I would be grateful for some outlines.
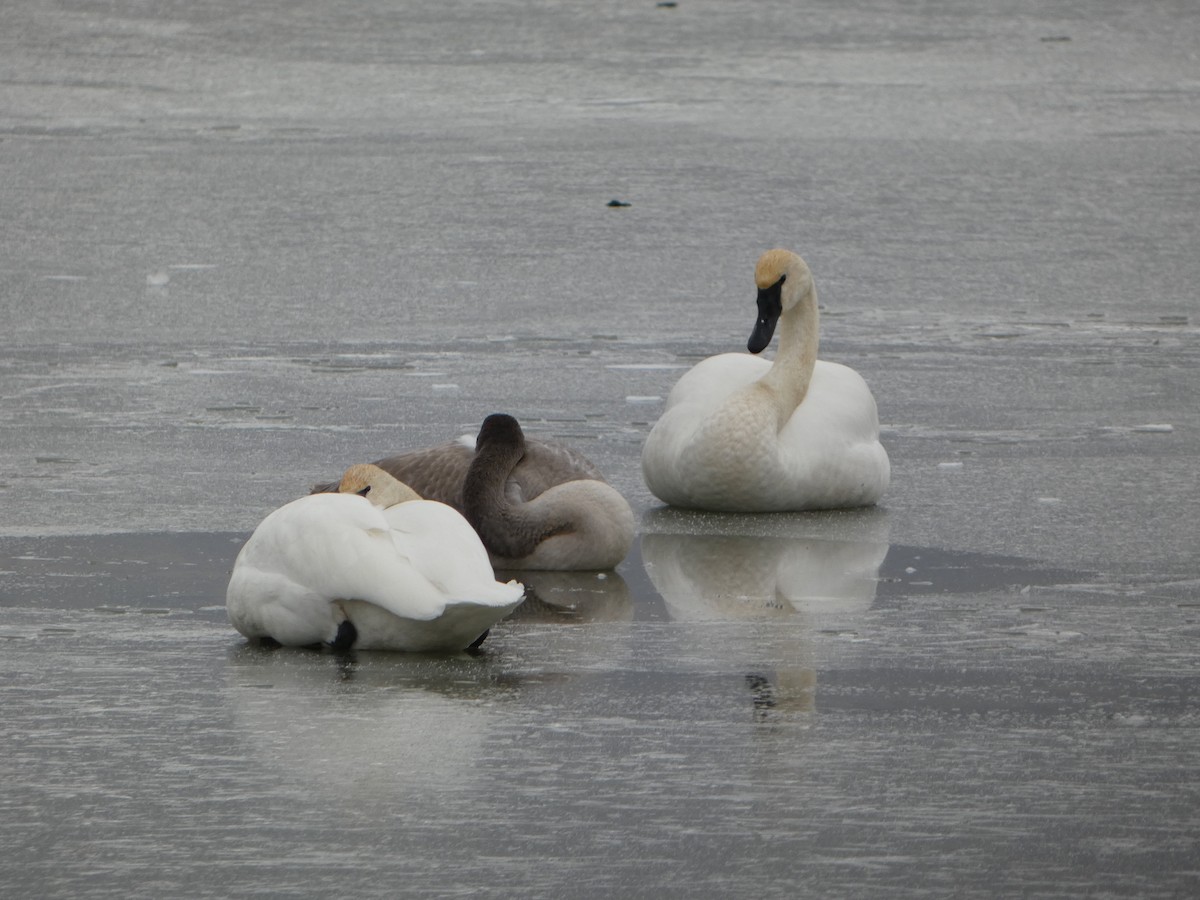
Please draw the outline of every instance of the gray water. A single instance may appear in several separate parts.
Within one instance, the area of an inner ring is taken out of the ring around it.
[[[0,13],[0,438],[0,890],[12,897],[454,896],[599,897],[1192,896],[1199,888],[1200,393],[1196,287],[1200,282],[1200,12],[1187,3],[717,3],[212,3],[7,4]],[[498,409],[589,454],[636,508],[640,539],[615,574],[527,574],[533,596],[471,656],[273,654],[247,646],[225,621],[224,586],[239,543],[267,512],[352,463],[457,437]],[[812,266],[822,302],[822,355],[858,368],[876,392],[894,482],[879,509],[785,516],[700,515],[662,509],[640,480],[640,447],[673,381],[700,357],[743,347],[753,316],[752,262],[774,244],[798,249]]]

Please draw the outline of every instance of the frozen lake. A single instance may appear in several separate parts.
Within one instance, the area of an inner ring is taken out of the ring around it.
[[[458,896],[597,897],[1193,896],[1200,888],[1200,222],[1200,11],[1185,3],[767,3],[745,0],[618,3],[129,3],[14,5],[0,13],[0,773],[0,891],[12,897]],[[617,573],[528,576],[535,597],[494,630],[478,656],[325,655],[251,649],[226,622],[223,591],[236,549],[264,514],[353,463],[469,433],[494,410],[585,451],[635,506],[640,539]],[[743,348],[754,318],[753,261],[775,244],[805,255],[822,298],[822,356],[856,367],[875,390],[893,484],[876,510],[784,516],[698,515],[662,509],[641,482],[640,447],[674,380],[702,356]]]

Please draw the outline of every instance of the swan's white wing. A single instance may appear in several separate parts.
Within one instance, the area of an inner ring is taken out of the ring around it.
[[[758,357],[741,353],[727,353],[705,359],[684,374],[670,392],[664,412],[647,437],[642,454],[643,474],[648,486],[655,495],[666,502],[680,506],[695,506],[711,489],[720,491],[721,471],[711,471],[706,459],[697,460],[695,451],[709,449],[712,442],[713,417],[733,395],[759,380],[770,368],[770,362]],[[743,433],[734,431],[736,439],[725,453],[738,465],[753,468],[753,462],[741,459]]]
[[[240,633],[251,639],[271,637],[288,646],[301,646],[334,640],[337,628],[335,612],[328,601],[272,566],[263,567],[239,554],[227,590],[227,610],[231,622]]]
[[[685,404],[699,404],[710,410],[716,408],[731,394],[762,378],[771,369],[771,361],[746,353],[726,353],[706,358],[694,366],[677,381],[667,399],[666,410]]]
[[[448,505],[434,501],[421,500],[399,504],[383,511],[398,551],[409,560],[417,572],[442,594],[446,605],[463,602],[495,607],[515,606],[523,596],[523,586],[515,582],[504,584],[497,582],[486,551],[478,535],[462,515]]]
[[[515,582],[497,584],[479,538],[459,514],[444,505],[421,500],[398,505],[385,513],[357,495],[323,493],[302,498],[271,513],[255,531],[237,558],[227,595],[230,620],[248,638],[268,636],[292,646],[333,640],[344,611],[358,629],[356,647],[413,650],[462,649],[522,601],[524,588]]]
[[[709,425],[711,418],[732,395],[759,380],[770,368],[770,362],[748,354],[727,353],[705,359],[684,374],[670,392],[664,412],[651,431],[643,450],[643,468],[653,490],[658,482],[665,486],[677,481],[680,473],[675,470],[700,430]]]
[[[419,619],[434,618],[442,612],[445,600],[398,549],[384,514],[363,498],[348,494],[314,494],[292,502],[271,513],[257,528],[238,557],[229,593],[239,607],[256,604],[268,607],[281,603],[290,608],[348,599],[361,600],[381,606],[394,614]]]
[[[866,382],[854,369],[835,363],[818,360],[807,396],[779,433],[779,458],[783,473],[781,483],[803,485],[809,507],[842,506],[873,502],[885,492],[890,479],[890,461],[880,441],[876,403]]]
[[[314,578],[323,559],[327,562],[330,551],[326,538],[336,531],[338,517],[326,518],[318,512],[330,507],[340,508],[345,502],[330,503],[328,494],[296,501],[274,511],[261,522],[238,554],[227,590],[227,608],[231,622],[241,633],[250,638],[271,637],[287,645],[301,645],[331,640],[336,632],[337,618],[331,604],[331,599],[317,582],[326,580],[325,572]]]
[[[807,394],[781,432],[811,433],[816,431],[831,434],[848,444],[877,440],[879,429],[876,403],[868,386],[860,374],[847,366],[818,359]],[[787,438],[781,433],[781,442]]]

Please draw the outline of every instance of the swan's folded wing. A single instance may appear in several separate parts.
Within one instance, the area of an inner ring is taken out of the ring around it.
[[[474,457],[473,441],[468,435],[459,440],[376,460],[374,464],[409,486],[424,499],[435,500],[462,511],[461,491],[467,472]],[[564,444],[531,438],[526,441],[526,453],[509,477],[510,488],[518,489],[522,500],[532,499],[554,485],[574,480],[605,480],[597,467],[583,454]],[[314,484],[312,493],[337,492],[339,481]]]
[[[768,360],[745,353],[724,353],[704,359],[681,376],[668,395],[666,410],[681,404],[697,403],[709,410],[715,409],[730,395],[761,379],[772,367]]]
[[[421,573],[413,561],[398,550],[388,522],[381,511],[357,495],[325,493],[310,495],[278,509],[264,520],[242,551],[247,563],[262,571],[278,573],[328,601],[353,599],[372,603],[400,616],[421,619],[436,618],[444,609],[444,597]]]
[[[890,479],[890,463],[886,450],[880,442],[877,406],[868,385],[858,372],[841,364],[818,360],[807,396],[779,434],[780,462],[786,472],[784,481],[804,485],[810,508],[863,505],[876,502],[887,489]]]
[[[878,441],[879,426],[876,402],[866,382],[858,372],[842,364],[820,360],[815,365],[808,392],[787,423],[784,430],[807,434],[816,433],[827,434],[848,444]],[[781,435],[781,442],[790,438]]]
[[[398,455],[377,461],[377,465],[411,487],[425,499],[441,501],[462,512],[461,489],[474,455],[474,450],[470,440],[459,440],[431,448]],[[510,483],[519,487],[521,497],[526,500],[532,499],[554,485],[578,479],[604,480],[602,474],[587,457],[570,447],[559,443],[530,438],[526,442],[526,454],[510,474]]]
[[[513,470],[509,481],[516,481],[521,490],[521,496],[526,500],[531,500],[550,488],[570,481],[581,480],[605,481],[601,472],[587,457],[570,446],[556,442],[527,437],[525,455]]]
[[[503,584],[496,581],[487,553],[478,535],[462,515],[447,505],[433,501],[414,501],[389,508],[383,513],[392,530],[392,535],[399,552],[409,559],[417,571],[444,596],[446,605],[463,602],[499,607],[517,605],[523,596],[523,586],[515,582]]]
[[[287,646],[301,646],[331,640],[336,633],[337,623],[328,601],[279,571],[259,568],[253,561],[247,562],[244,556],[238,556],[227,588],[226,603],[230,622],[244,636],[254,640],[269,637]]]

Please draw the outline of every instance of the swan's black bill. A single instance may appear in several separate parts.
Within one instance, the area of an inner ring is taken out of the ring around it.
[[[756,354],[762,352],[770,343],[777,323],[782,313],[781,289],[786,276],[782,276],[777,282],[765,289],[759,288],[757,297],[758,315],[756,323],[747,345],[749,351]]]

